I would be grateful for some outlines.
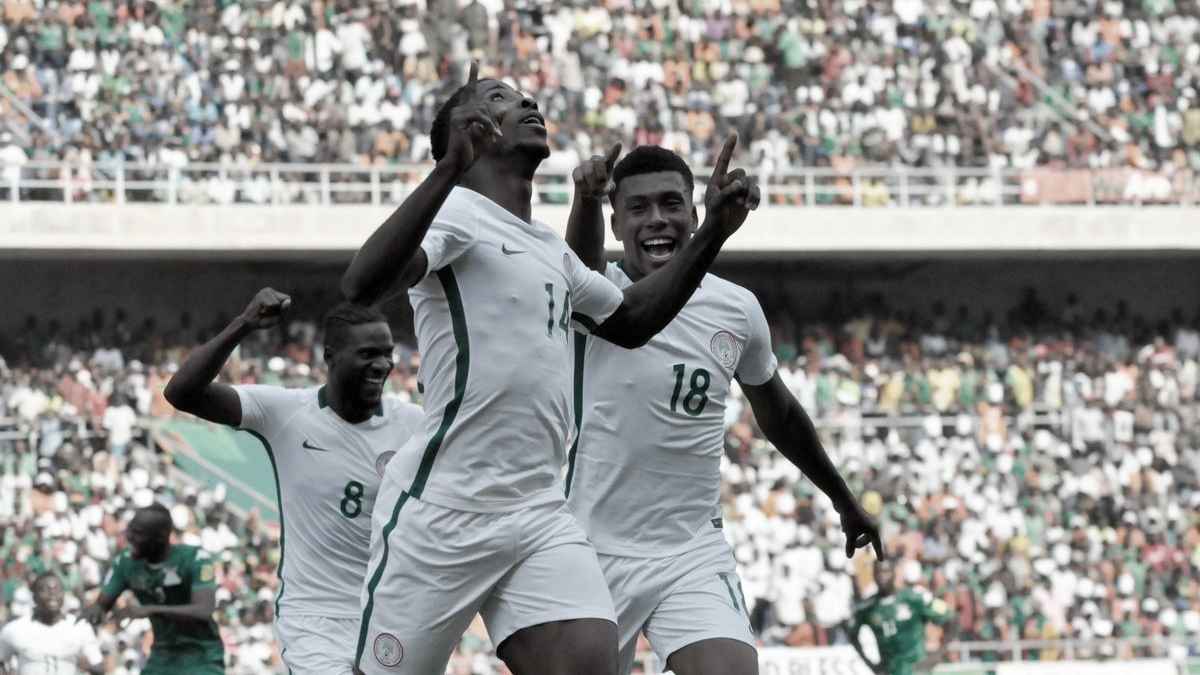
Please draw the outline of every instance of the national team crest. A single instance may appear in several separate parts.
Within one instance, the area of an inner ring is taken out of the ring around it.
[[[726,368],[732,368],[736,366],[740,355],[740,346],[735,336],[730,331],[722,330],[715,333],[710,342],[710,348],[713,354],[721,365]]]
[[[389,451],[382,453],[376,458],[375,469],[378,475],[382,478],[389,462],[396,453],[395,451]]]
[[[404,651],[401,642],[394,636],[387,633],[381,633],[376,638],[373,644],[373,652],[376,659],[383,667],[391,668],[400,664],[403,659]]]

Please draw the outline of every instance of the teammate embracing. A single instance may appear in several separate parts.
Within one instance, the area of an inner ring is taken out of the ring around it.
[[[616,632],[611,599],[593,548],[565,505],[560,471],[571,439],[571,343],[574,325],[622,346],[637,347],[663,328],[685,303],[726,240],[744,222],[745,212],[730,205],[748,190],[747,182],[722,178],[704,227],[655,278],[622,290],[584,266],[551,228],[531,218],[532,176],[549,153],[546,126],[534,100],[500,81],[478,78],[475,64],[468,80],[441,108],[430,131],[436,165],[432,173],[362,247],[343,279],[343,289],[353,301],[372,301],[399,277],[408,285],[422,361],[420,377],[425,389],[427,420],[413,442],[388,466],[373,525],[371,571],[362,595],[363,613],[356,665],[365,672],[428,675],[442,672],[452,651],[475,614],[481,613],[500,658],[518,675],[610,675],[616,671]]]
[[[415,430],[423,417],[420,407],[383,395],[384,384],[393,367],[393,338],[385,317],[377,309],[344,303],[331,310],[324,319],[324,358],[328,368],[328,382],[321,387],[293,388],[260,385],[230,386],[213,381],[233,350],[249,333],[275,325],[292,302],[286,294],[264,287],[222,333],[192,351],[167,386],[164,395],[177,408],[210,421],[247,430],[263,442],[275,474],[282,529],[275,620],[285,664],[293,675],[338,675],[352,672],[353,649],[357,636],[360,588],[366,572],[371,516],[384,466]]]
[[[836,471],[820,443],[811,420],[777,374],[767,321],[755,296],[745,289],[709,273],[676,318],[646,345],[630,351],[581,334],[576,339],[576,409],[579,432],[569,457],[566,489],[571,507],[596,547],[618,615],[621,673],[630,673],[639,632],[646,634],[655,652],[676,675],[743,675],[757,673],[757,656],[732,552],[722,532],[719,467],[724,448],[724,412],[734,379],[739,382],[767,439],[832,499],[847,537],[846,554],[871,543],[880,552],[879,533]],[[576,171],[576,204],[566,237],[583,261],[622,288],[662,274],[691,238],[698,220],[692,201],[694,177],[684,161],[672,152],[653,145],[634,149],[612,169],[612,158],[593,157]],[[624,245],[624,259],[605,266],[600,198],[608,188],[611,172],[612,232]],[[743,213],[758,205],[758,189],[754,186],[736,202]],[[723,176],[733,144],[726,144],[714,174]],[[718,184],[710,182],[704,201],[710,211]],[[739,169],[728,178],[748,180]]]

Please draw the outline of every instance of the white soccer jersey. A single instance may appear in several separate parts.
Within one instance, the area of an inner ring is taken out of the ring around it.
[[[571,347],[574,325],[588,330],[608,318],[621,304],[624,294],[602,275],[586,268],[553,230],[540,222],[526,223],[479,193],[458,186],[448,196],[421,245],[428,259],[428,275],[409,292],[421,357],[420,379],[424,387],[426,416],[423,428],[399,461],[391,463],[386,480],[397,480],[410,495],[450,509],[479,512],[502,512],[563,500],[560,468],[573,430],[571,403]]]
[[[14,654],[18,659],[17,675],[75,675],[79,672],[77,665],[81,658],[94,667],[103,661],[96,636],[90,624],[66,616],[53,625],[47,625],[30,617],[18,618],[4,626],[0,633],[0,664],[6,664]]]
[[[600,554],[654,558],[680,553],[722,534],[719,466],[724,447],[724,411],[734,374],[745,384],[762,385],[772,378],[778,365],[771,348],[769,328],[757,299],[746,289],[709,274],[676,318],[646,345],[631,351],[594,338],[580,336],[577,344],[576,391],[582,426],[568,465],[567,487],[570,505]],[[623,288],[633,283],[617,263],[609,263],[607,277]]]
[[[424,416],[421,407],[385,396],[379,412],[357,425],[345,421],[326,403],[324,387],[293,389],[262,385],[236,386],[242,409],[241,428],[255,434],[265,445],[275,473],[282,528],[277,615],[289,613],[351,619],[360,615],[358,601],[369,558],[371,515],[385,465],[416,432]]]

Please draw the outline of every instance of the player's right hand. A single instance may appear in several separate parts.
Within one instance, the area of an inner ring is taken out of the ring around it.
[[[278,324],[283,314],[289,309],[292,302],[290,296],[266,286],[259,291],[242,313],[242,318],[251,329],[257,330],[272,327]]]
[[[756,209],[761,199],[761,193],[755,180],[742,169],[728,171],[730,160],[738,140],[736,131],[728,137],[719,155],[706,189],[704,200],[706,209],[705,224],[717,227],[724,236],[728,237],[738,230],[745,221],[749,211]]]
[[[583,162],[573,170],[572,178],[574,182],[576,195],[586,199],[600,199],[611,191],[611,179],[614,167],[623,145],[619,142],[612,146],[606,155],[595,155]]]
[[[478,79],[479,62],[472,61],[466,86],[469,91],[467,100],[455,107],[451,113],[448,128],[448,140],[446,154],[437,162],[451,167],[460,175],[470,168],[488,145],[497,141],[502,135],[499,127],[491,116],[487,102],[479,99],[475,91]]]

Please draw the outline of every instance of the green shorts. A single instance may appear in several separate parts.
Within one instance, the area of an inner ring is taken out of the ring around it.
[[[223,648],[218,647],[214,649],[200,649],[172,650],[152,649],[149,658],[141,671],[142,675],[225,675]]]

